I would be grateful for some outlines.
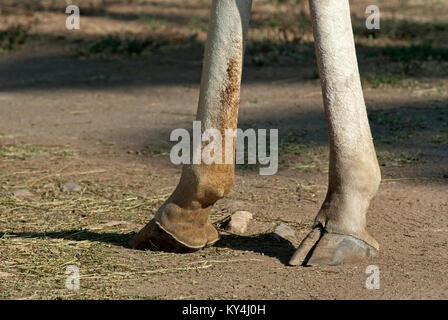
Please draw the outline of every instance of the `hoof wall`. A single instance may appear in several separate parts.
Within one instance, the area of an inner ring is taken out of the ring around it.
[[[325,233],[321,238],[312,252],[310,259],[304,263],[308,266],[325,265],[338,265],[348,263],[353,263],[369,259],[375,257],[377,253],[375,249],[363,241],[348,235]]]
[[[369,245],[365,242],[349,235],[335,234],[325,232],[320,225],[312,230],[302,242],[290,260],[289,264],[293,266],[300,265],[306,266],[327,265],[338,265],[348,263],[354,263],[375,257],[377,253],[376,249]]]
[[[132,249],[159,251],[171,252],[180,253],[189,253],[197,251],[203,248],[201,247],[197,248],[193,248],[179,242],[171,235],[162,229],[154,219],[153,219],[138,233],[130,240],[129,245]]]

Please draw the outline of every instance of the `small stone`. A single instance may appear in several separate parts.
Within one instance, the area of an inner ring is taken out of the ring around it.
[[[82,190],[82,187],[79,185],[75,183],[67,183],[63,186],[62,191],[65,192],[78,192]]]
[[[225,229],[233,233],[242,234],[246,232],[248,225],[249,221],[253,218],[253,214],[248,211],[236,211],[230,218],[230,220]]]
[[[293,229],[285,223],[281,222],[276,226],[272,235],[279,240],[282,238],[290,241],[295,239],[295,233]]]
[[[12,192],[12,195],[17,198],[24,199],[34,198],[37,195],[35,195],[28,190],[26,189],[20,189]]]

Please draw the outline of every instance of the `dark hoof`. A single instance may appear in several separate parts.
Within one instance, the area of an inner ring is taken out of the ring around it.
[[[162,229],[156,221],[153,218],[145,227],[130,240],[129,246],[134,249],[145,250],[172,252],[179,253],[189,253],[194,252],[203,248],[204,247],[193,248],[186,245],[178,241],[171,235]]]

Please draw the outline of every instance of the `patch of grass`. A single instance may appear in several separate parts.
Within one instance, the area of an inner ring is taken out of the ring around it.
[[[315,60],[309,44],[302,43],[299,39],[295,39],[291,41],[281,41],[278,43],[274,43],[271,41],[266,40],[256,41],[251,41],[248,43],[247,50],[248,61],[252,64],[260,67],[280,64],[283,61],[287,61],[294,64],[299,64],[303,63],[307,59]]]
[[[397,61],[406,63],[410,63],[412,61],[429,61],[433,60],[438,61],[448,61],[448,48],[436,47],[432,45],[427,44],[425,45],[412,45],[409,47],[397,47],[387,46],[379,50],[379,52],[382,56],[390,58],[393,61]]]
[[[418,118],[418,115],[414,115],[410,113],[400,112],[396,110],[368,110],[368,114],[369,120],[372,125],[372,129],[374,138],[383,142],[390,143],[409,138],[416,132],[426,129],[428,126],[426,118]]]
[[[14,25],[5,30],[0,30],[0,52],[5,51],[11,51],[16,49],[25,43],[28,37],[29,27],[22,25]]]
[[[421,162],[421,158],[420,154],[408,154],[403,152],[399,153],[388,151],[381,151],[377,152],[377,156],[380,166],[387,167],[401,167],[406,165],[415,164]]]
[[[133,36],[117,36],[113,35],[101,38],[95,41],[89,43],[85,43],[73,50],[75,57],[95,58],[99,57],[101,58],[131,56],[139,56],[145,53],[162,51],[166,53],[172,50],[176,51],[191,48],[202,48],[202,43],[197,40],[197,34],[186,36],[178,36],[170,38],[165,36],[159,37],[138,38]]]
[[[361,79],[364,87],[376,88],[380,88],[397,87],[401,82],[402,78],[400,75],[391,73],[381,72],[371,72],[367,73],[361,72]]]
[[[444,133],[435,135],[431,138],[431,142],[433,143],[440,144],[448,144],[448,133]]]
[[[307,172],[316,170],[321,171],[326,171],[328,162],[328,148],[314,143],[304,141],[305,136],[309,133],[303,130],[296,130],[283,135],[282,134],[279,140],[279,164],[289,168],[301,171],[307,171]]]
[[[2,262],[0,269],[5,276],[0,283],[0,289],[2,293],[2,297],[40,299],[47,298],[51,299],[77,297],[87,298],[92,296],[95,289],[102,292],[107,297],[112,298],[114,295],[101,288],[89,279],[88,275],[94,274],[107,276],[107,272],[113,269],[110,262],[106,264],[106,257],[110,255],[110,249],[103,247],[96,243],[68,241],[60,239],[52,239],[44,237],[20,236],[10,235],[6,233],[0,238],[0,258]],[[77,291],[70,291],[65,288],[65,273],[67,265],[77,265],[82,271],[81,283],[88,289]]]
[[[310,172],[316,171],[323,172],[327,172],[328,168],[328,159],[327,154],[325,148],[309,145],[305,154],[298,160],[287,160],[286,164],[289,168],[301,171]]]
[[[440,176],[443,178],[448,179],[448,170],[443,170],[440,172]]]
[[[207,32],[208,26],[207,22],[205,22],[200,19],[196,17],[192,17],[188,22],[186,25],[186,27],[192,30],[199,32]]]
[[[81,182],[85,187],[83,192],[74,194],[61,192],[62,179],[53,175],[46,179],[36,176],[31,177],[38,182],[30,188],[35,194],[40,194],[40,198],[27,201],[1,195],[0,200],[0,289],[2,298],[41,299],[121,299],[136,297],[142,298],[155,293],[150,291],[145,295],[134,295],[122,287],[127,283],[134,287],[142,281],[149,281],[158,275],[192,272],[223,264],[246,262],[251,259],[236,259],[232,251],[232,257],[223,259],[227,253],[226,249],[221,249],[214,259],[204,260],[203,251],[199,254],[179,255],[161,252],[128,250],[124,247],[133,235],[133,231],[146,223],[169,194],[164,194],[152,197],[143,197],[128,191],[125,186],[100,184],[85,180]],[[66,268],[73,265],[79,267],[80,281],[80,290],[68,290],[65,285],[67,277]],[[135,220],[141,225],[134,225]]]
[[[66,168],[74,166],[65,150],[58,148],[25,145],[2,147],[2,156],[13,159],[22,159],[29,162],[22,166],[34,168],[40,164],[42,170],[14,170],[17,165],[10,162],[2,162],[0,181],[0,248],[0,297],[6,298],[49,299],[84,299],[101,298],[105,299],[126,298],[128,293],[122,291],[122,282],[131,279],[135,283],[136,279],[152,275],[201,269],[204,265],[179,265],[175,268],[168,268],[163,264],[148,264],[145,257],[158,257],[158,253],[137,252],[135,256],[144,256],[141,263],[128,263],[132,257],[122,258],[124,249],[133,232],[149,221],[152,215],[167,198],[169,194],[161,194],[153,196],[142,196],[128,190],[127,186],[116,185],[94,182],[105,170],[74,171],[59,170],[53,167],[53,163],[66,163],[61,167]],[[67,265],[75,265],[79,267],[81,278],[81,290],[69,291],[65,286]],[[10,195],[8,191],[15,189],[17,185],[27,189],[37,196],[24,200]],[[82,186],[82,192],[63,192],[62,188],[68,177]],[[50,162],[32,156],[52,154],[55,160]]]
[[[279,154],[287,154],[302,155],[306,148],[304,148],[305,144],[304,143],[304,139],[308,132],[304,130],[294,130],[296,131],[291,131],[285,134],[280,135],[279,140]]]
[[[32,145],[7,145],[3,146],[0,146],[0,159],[21,159],[23,160],[29,158],[40,156],[73,156],[75,152],[67,150],[62,150],[59,148],[55,148]]]
[[[147,15],[143,14],[139,16],[139,20],[146,23],[153,29],[157,28],[160,24],[161,23],[157,16],[149,15]]]
[[[144,50],[149,47],[156,47],[159,45],[148,39],[144,40],[133,38],[122,38],[114,36],[110,36],[99,39],[92,43],[86,48],[76,49],[76,56],[86,56],[109,55],[141,55]]]
[[[448,61],[448,48],[441,47],[437,47],[431,44],[413,44],[408,47],[402,46],[386,46],[381,48],[371,47],[364,51],[364,58],[370,60],[369,58],[373,58],[378,61],[376,65],[380,68],[387,66],[387,71],[386,69],[382,72],[390,78],[393,75],[398,75],[395,77],[417,76],[422,74],[422,71],[429,71],[435,67],[438,68],[439,73],[444,71],[443,66],[445,66]]]
[[[372,110],[368,109],[368,115],[371,126],[374,139],[386,143],[391,143],[419,136],[424,136],[426,140],[430,140],[432,143],[445,144],[447,139],[446,134],[448,126],[448,113],[445,105],[439,105],[429,104],[422,107],[403,107],[392,109],[382,109]]]
[[[448,30],[448,24],[441,22],[420,22],[409,20],[402,20],[398,19],[394,20],[387,20],[387,22],[381,21],[381,32],[376,32],[379,30],[370,30],[365,27],[365,20],[361,19],[355,23],[355,34],[358,36],[380,38],[386,38],[395,40],[414,41],[417,39],[435,40],[445,35]]]

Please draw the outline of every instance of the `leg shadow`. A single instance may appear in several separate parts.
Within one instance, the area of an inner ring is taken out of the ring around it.
[[[258,253],[262,253],[265,255],[276,258],[285,265],[288,265],[289,260],[295,251],[296,249],[291,242],[281,237],[277,237],[272,233],[268,233],[255,236],[224,235],[221,235],[221,239],[213,246],[221,248],[229,248],[235,250],[250,251]]]
[[[271,233],[254,236],[221,235],[221,239],[213,246],[220,248],[229,248],[235,250],[246,251],[250,251],[263,254],[272,257],[276,258],[282,263],[287,265],[290,258],[296,249],[291,242],[280,237],[276,237]],[[130,248],[128,244],[130,239],[136,234],[135,232],[125,233],[99,233],[86,230],[79,230],[73,229],[69,230],[42,232],[0,232],[0,238],[6,236],[10,236],[28,238],[41,238],[62,239],[74,241],[85,241],[100,242]]]

